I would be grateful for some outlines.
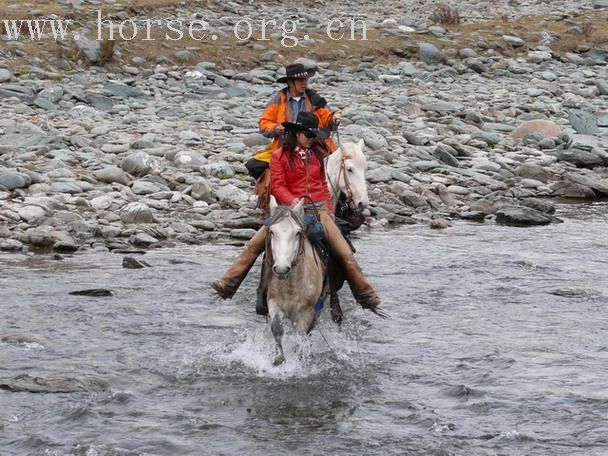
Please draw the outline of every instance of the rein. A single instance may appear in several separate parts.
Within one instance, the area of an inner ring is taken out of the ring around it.
[[[340,189],[336,188],[339,184],[339,179],[342,174],[344,178],[345,187],[344,192],[346,199],[344,203],[349,207],[354,210],[353,198],[352,189],[348,178],[348,174],[346,168],[345,161],[352,158],[352,157],[347,154],[342,147],[338,127],[335,130],[338,146],[340,149],[342,155],[339,170],[335,184],[334,182],[330,182],[334,195],[339,199]]]
[[[295,267],[303,255],[304,253],[304,241],[305,231],[303,228],[298,235],[298,244],[297,253],[291,264],[292,268]],[[264,261],[268,267],[269,272],[274,262],[272,251],[271,240],[271,236],[267,235],[265,242],[265,249],[266,255]],[[267,227],[269,229],[271,225],[270,223],[270,219],[266,219],[264,223]],[[291,219],[291,216],[288,212],[287,214]]]

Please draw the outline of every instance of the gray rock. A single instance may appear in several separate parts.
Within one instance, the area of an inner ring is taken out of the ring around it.
[[[599,79],[595,81],[595,83],[599,91],[600,95],[608,95],[608,80]],[[608,2],[608,0],[607,0],[607,4]]]
[[[21,218],[25,221],[31,224],[37,221],[45,216],[46,214],[45,210],[38,206],[28,205],[18,209],[18,213]]]
[[[20,241],[15,239],[0,239],[0,251],[18,251],[22,249],[24,244]]]
[[[481,74],[485,73],[489,71],[489,69],[480,59],[472,57],[471,57],[464,60],[464,64],[469,68],[476,72]]]
[[[433,156],[434,156],[443,162],[451,166],[457,167],[461,166],[459,162],[454,156],[457,155],[457,151],[450,146],[442,144],[438,144],[433,152]]]
[[[594,152],[573,148],[569,149],[563,150],[555,150],[546,152],[547,154],[555,156],[560,161],[565,161],[571,163],[580,168],[592,168],[596,166],[601,166],[604,162],[601,156]]]
[[[564,175],[564,179],[571,182],[582,185],[591,189],[598,194],[604,195],[608,195],[608,179],[605,179],[593,172],[588,170],[578,172],[569,172]]]
[[[99,62],[101,59],[101,41],[94,40],[90,40],[83,34],[79,34],[78,39],[74,39],[75,45],[83,52],[90,62],[95,63]]]
[[[35,96],[34,92],[31,88],[16,84],[3,84],[0,88],[0,99],[5,98],[15,97],[19,98],[22,102],[30,103],[34,100]]]
[[[100,94],[94,93],[87,93],[84,97],[87,103],[97,109],[101,111],[109,111],[112,109],[113,105],[112,99],[106,96]]]
[[[591,0],[593,8],[596,9],[608,8],[608,0]]]
[[[420,73],[420,69],[419,71],[412,63],[408,62],[407,62],[402,65],[401,66],[401,74],[405,76],[411,77],[415,76]]]
[[[179,151],[175,156],[173,160],[176,166],[180,168],[184,168],[194,170],[198,170],[207,163],[207,159],[202,155],[197,152],[191,151]]]
[[[49,190],[50,193],[69,193],[71,194],[80,193],[84,190],[74,181],[60,181],[58,182],[53,182],[50,187]]]
[[[104,90],[111,92],[112,96],[119,98],[125,99],[133,97],[143,97],[145,94],[141,89],[123,84],[114,82],[107,82],[104,86]]]
[[[444,54],[434,45],[429,43],[419,43],[419,57],[422,62],[429,64],[439,64],[445,62],[446,58]]]
[[[159,118],[169,120],[174,120],[180,118],[186,117],[186,113],[183,108],[177,107],[164,107],[157,110],[156,114]]]
[[[366,173],[367,180],[372,183],[385,182],[390,182],[392,179],[392,168],[385,166],[381,166],[381,167],[371,170]]]
[[[123,208],[120,213],[120,217],[123,222],[127,224],[142,223],[153,223],[154,219],[152,211],[149,206],[143,203],[138,202],[130,203]]]
[[[428,139],[419,137],[415,133],[409,132],[405,132],[402,134],[409,144],[419,146],[425,145],[428,141]]]
[[[254,133],[247,135],[243,138],[243,142],[247,147],[251,147],[266,146],[270,142],[269,138],[264,137],[261,133]]]
[[[503,35],[502,38],[505,41],[510,44],[514,47],[521,47],[525,44],[523,40],[520,38],[515,36],[509,35]]]
[[[204,201],[208,203],[211,203],[215,201],[213,194],[211,185],[204,179],[199,178],[192,183],[190,195],[197,200]]]
[[[596,195],[594,191],[589,187],[577,183],[567,182],[560,182],[557,186],[553,188],[554,194],[556,196],[560,196],[565,198],[582,199],[595,199]]]
[[[543,213],[534,209],[520,206],[521,207],[508,207],[500,209],[496,212],[496,223],[512,226],[525,226],[546,225],[552,223],[558,223],[562,222],[560,219]]]
[[[225,161],[216,161],[218,162],[209,163],[200,167],[200,171],[203,175],[208,176],[212,176],[220,178],[229,178],[234,176],[235,172],[233,168],[230,164]]]
[[[161,191],[168,190],[168,188],[162,188],[158,185],[152,182],[144,180],[138,180],[133,183],[132,188],[133,193],[140,195],[147,195],[156,193]]]
[[[47,111],[56,111],[57,109],[55,105],[52,102],[47,99],[38,97],[33,102],[34,105],[38,107]]]
[[[422,107],[428,111],[444,112],[448,113],[453,112],[460,112],[464,110],[464,106],[460,103],[456,102],[436,101]]]
[[[415,208],[424,208],[424,209],[428,208],[428,204],[425,198],[418,194],[408,189],[404,189],[399,192],[398,196],[401,201],[408,206]]]
[[[31,184],[31,180],[28,176],[21,173],[12,172],[8,172],[0,175],[0,185],[8,190],[13,190],[17,188],[22,188],[26,187]]]
[[[570,123],[576,132],[580,134],[597,135],[599,134],[599,129],[597,125],[597,119],[591,114],[585,111],[581,110],[570,110],[568,114],[569,119]]]
[[[234,229],[230,231],[230,237],[237,239],[245,239],[249,240],[250,239],[255,235],[257,231],[254,229],[244,228],[246,229]]]
[[[477,52],[470,48],[463,48],[459,50],[459,55],[461,59],[473,58],[477,57]]]
[[[4,68],[0,68],[0,83],[8,82],[9,81],[13,80],[14,76],[9,70]]]
[[[250,194],[231,184],[227,184],[216,189],[215,194],[221,204],[227,205],[234,208],[240,208],[249,201]]]
[[[135,176],[144,176],[151,171],[151,156],[144,152],[136,152],[129,155],[122,160],[120,165],[123,170],[128,173]]]
[[[116,182],[125,185],[129,184],[130,180],[126,173],[120,168],[116,166],[110,166],[94,172],[94,176],[98,181],[106,183],[112,183]]]
[[[129,240],[133,245],[140,246],[149,246],[158,242],[158,239],[155,238],[146,233],[137,233],[133,235],[132,235]]]
[[[552,173],[547,170],[543,167],[539,165],[527,163],[520,166],[515,170],[515,174],[523,178],[534,179],[545,183],[552,179],[553,177]]]
[[[64,89],[60,86],[46,88],[39,92],[37,100],[46,100],[51,103],[54,104],[60,101],[64,94]]]

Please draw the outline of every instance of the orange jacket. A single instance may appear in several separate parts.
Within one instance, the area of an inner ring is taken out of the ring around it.
[[[273,151],[280,147],[280,137],[274,134],[274,128],[291,118],[291,113],[288,113],[289,107],[287,93],[289,88],[285,88],[274,94],[268,103],[259,121],[260,132],[265,136],[274,140],[264,149],[256,154],[254,158],[258,160],[270,163]],[[313,113],[319,117],[319,128],[329,129],[332,125],[333,118],[333,114],[327,107],[326,100],[310,89],[307,88],[305,102],[306,110]],[[326,138],[325,143],[330,152],[335,152],[336,146],[330,138]]]

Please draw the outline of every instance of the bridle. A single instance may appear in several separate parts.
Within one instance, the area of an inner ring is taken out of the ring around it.
[[[280,222],[286,216],[291,218],[301,228],[298,237],[298,244],[296,256],[292,261],[291,266],[292,270],[297,264],[304,253],[304,237],[306,236],[304,227],[299,223],[297,219],[293,217],[290,208],[280,219],[274,220],[271,224],[270,221],[272,217],[264,222],[268,230],[268,234],[270,234],[270,227],[276,223]],[[266,255],[264,260],[268,268],[267,271],[271,271],[274,261],[270,235],[266,235],[265,246]]]

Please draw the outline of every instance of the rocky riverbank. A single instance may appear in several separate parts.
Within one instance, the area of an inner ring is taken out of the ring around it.
[[[396,1],[393,8],[360,2],[312,3],[299,8],[282,5],[281,14],[299,17],[315,35],[297,49],[285,50],[273,44],[252,40],[226,48],[227,54],[240,46],[241,62],[196,60],[198,49],[182,48],[167,56],[161,44],[151,64],[147,56],[130,56],[127,44],[119,44],[114,59],[103,67],[91,64],[104,49],[92,42],[79,42],[83,52],[78,63],[63,57],[31,60],[27,66],[14,66],[30,45],[4,40],[0,60],[0,98],[4,112],[0,121],[0,249],[18,251],[33,247],[69,252],[84,247],[123,249],[164,246],[175,242],[198,244],[214,239],[246,240],[261,223],[244,162],[267,142],[257,131],[257,120],[268,97],[281,86],[274,82],[284,63],[300,55],[304,63],[321,67],[310,85],[328,98],[333,108],[342,110],[341,141],[365,139],[373,226],[422,222],[434,227],[447,227],[452,219],[463,218],[521,225],[555,223],[550,196],[585,200],[608,194],[608,48],[594,22],[584,22],[584,16],[606,25],[606,9],[591,10],[592,2],[509,2],[503,4],[505,18],[490,35],[466,28],[485,20],[496,2],[476,2],[460,9],[463,25],[445,28],[429,20],[429,9]],[[198,2],[199,9],[179,4],[172,9],[132,10],[139,20],[171,14],[174,18],[204,17],[222,38],[240,16],[260,17],[280,9],[275,2],[253,5],[246,2]],[[354,41],[340,45],[321,39],[322,24],[349,10],[364,18],[374,40],[361,50]],[[514,28],[518,16],[531,12],[548,16],[534,31]],[[90,14],[97,2],[70,2],[72,13],[82,7]],[[569,51],[558,50],[564,39],[579,35]],[[564,36],[548,31],[557,23],[569,31]],[[390,41],[386,56],[370,51]],[[317,46],[332,55],[316,55]]]

